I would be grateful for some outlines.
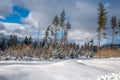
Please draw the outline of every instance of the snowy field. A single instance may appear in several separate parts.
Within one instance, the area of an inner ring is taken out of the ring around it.
[[[0,80],[120,80],[120,58],[111,58],[109,59],[76,59],[62,60],[44,61],[34,61],[30,62],[18,61],[0,61]]]

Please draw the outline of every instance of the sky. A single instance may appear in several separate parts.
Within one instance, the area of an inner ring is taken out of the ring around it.
[[[34,38],[38,37],[37,36],[37,29],[39,25],[40,29],[40,38],[43,38],[45,29],[50,25],[55,15],[59,15],[62,11],[64,8],[65,10],[67,19],[68,17],[71,23],[72,27],[72,28],[69,32],[68,37],[69,41],[74,41],[79,44],[96,37],[97,35],[96,29],[98,25],[97,24],[97,19],[98,17],[97,10],[99,2],[102,2],[106,8],[108,21],[107,27],[110,28],[110,19],[113,15],[118,17],[116,18],[119,19],[120,19],[120,8],[119,6],[120,0],[0,0],[0,34],[1,38],[3,36],[7,37],[12,34],[16,35],[20,38],[24,38],[26,36],[31,36]],[[110,34],[111,33],[110,29],[108,29],[108,33]],[[109,42],[106,40],[101,39],[104,40],[101,42]]]

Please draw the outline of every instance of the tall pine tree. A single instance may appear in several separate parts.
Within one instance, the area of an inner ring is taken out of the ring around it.
[[[119,19],[118,23],[118,27],[117,25],[118,29],[117,33],[119,33],[119,39],[120,37],[120,19]]]
[[[116,20],[116,16],[112,16],[111,21],[112,34],[112,45],[114,48],[114,41],[115,29],[117,26]]]
[[[63,28],[65,20],[65,10],[63,10],[60,16],[60,27],[62,27]]]
[[[71,25],[69,21],[67,21],[66,26],[66,30],[64,32],[64,40],[67,44],[68,32],[70,28],[71,30]]]
[[[98,47],[100,47],[101,35],[101,31],[105,29],[106,29],[107,18],[106,14],[107,15],[106,9],[105,8],[103,4],[101,3],[99,3],[98,12],[98,26],[97,30],[98,34]]]
[[[56,15],[53,20],[53,23],[52,23],[54,26],[54,33],[53,31],[54,39],[54,43],[58,42],[57,41],[57,33],[59,22],[59,17]]]

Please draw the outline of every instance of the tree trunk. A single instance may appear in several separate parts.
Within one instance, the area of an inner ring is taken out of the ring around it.
[[[97,45],[98,43],[98,48],[100,48],[100,40],[101,42],[100,38],[100,34],[101,32],[99,30],[98,35],[98,41]]]
[[[114,28],[112,31],[112,47],[114,47]]]
[[[118,35],[119,41],[120,39],[120,29]],[[120,44],[120,43],[119,42],[119,44]]]
[[[58,43],[57,42],[57,32],[55,32],[54,40],[54,44]]]

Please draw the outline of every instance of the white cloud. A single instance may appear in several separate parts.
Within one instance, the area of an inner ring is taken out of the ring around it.
[[[1,29],[0,31],[0,35],[3,35],[1,36],[0,37],[4,37],[2,36],[7,37],[9,37],[9,35],[17,35],[18,38],[19,36],[20,40],[22,37],[22,39],[26,37],[24,36],[29,36],[27,37],[32,36],[32,38],[37,39],[38,37],[38,30],[33,28],[31,25],[26,25],[14,23],[9,23],[1,22],[1,26],[6,27],[4,28],[6,29]],[[40,38],[41,40],[44,36],[44,30],[41,30],[40,33]],[[1,28],[3,27],[0,27],[0,29]]]
[[[30,25],[26,25],[15,23],[13,23],[1,22],[5,27],[7,31],[14,31],[15,29],[28,30],[31,26]]]
[[[96,31],[97,21],[97,6],[92,4],[85,1],[83,2],[78,0],[75,5],[75,7],[71,13],[70,16],[72,16],[72,19],[71,19],[73,26],[74,29],[78,29],[89,32],[95,32]]]
[[[6,28],[5,27],[1,22],[0,24],[0,30],[5,30]]]
[[[81,30],[76,30],[78,29],[71,31],[70,31],[68,36],[69,36],[70,39],[80,40],[81,39],[92,38],[96,36],[96,33],[91,33],[93,32],[89,33],[91,32],[85,32]]]
[[[3,18],[12,12],[12,8],[13,4],[11,0],[1,0],[0,3],[0,16],[2,16],[2,18]]]
[[[5,31],[7,30],[1,30],[0,33],[4,34],[6,36],[13,34],[10,32]]]
[[[18,28],[21,30],[25,30],[25,27],[21,26],[23,27]]]
[[[4,19],[4,17],[2,16],[0,16],[0,19]]]
[[[39,23],[38,20],[39,22],[38,17],[39,19],[38,14],[37,16],[34,12],[30,12],[28,16],[28,17],[22,19],[22,22],[30,25],[36,28],[38,28],[39,25],[37,24]]]
[[[110,3],[106,3],[105,6],[105,8],[108,8],[110,5]]]
[[[14,34],[12,35],[16,34],[15,35],[17,34],[19,36],[20,35],[24,35],[22,36],[26,35],[24,36],[33,34],[32,30],[30,25],[26,25],[14,23],[9,23],[1,22],[1,25],[2,23],[5,28],[3,33],[6,35],[6,34],[9,35]],[[30,33],[30,31],[31,31],[31,32]],[[10,33],[11,34],[9,34],[9,33]]]
[[[15,33],[9,32],[5,30],[0,30],[0,34],[1,36],[0,37],[5,37],[9,38],[10,35],[17,35],[18,38],[24,39],[26,37],[24,36],[29,36],[27,37],[31,36],[26,34],[26,35],[20,33]]]

